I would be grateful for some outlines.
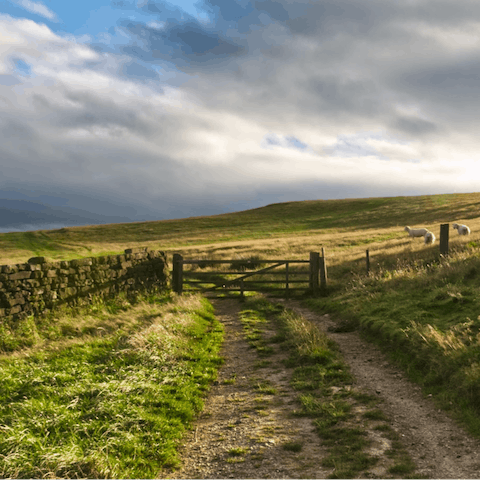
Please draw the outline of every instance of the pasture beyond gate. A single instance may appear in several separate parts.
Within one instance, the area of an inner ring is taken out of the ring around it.
[[[272,292],[284,291],[286,295],[293,291],[303,291],[317,296],[321,289],[326,288],[327,276],[324,252],[322,248],[322,256],[317,252],[310,252],[310,258],[306,260],[283,259],[277,260],[243,260],[185,259],[179,254],[173,254],[172,289],[180,295],[183,291],[218,292],[226,293],[239,292],[242,297],[245,291]],[[308,265],[308,270],[300,267]]]

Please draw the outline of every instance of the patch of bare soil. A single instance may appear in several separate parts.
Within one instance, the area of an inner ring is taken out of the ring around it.
[[[350,365],[358,386],[379,396],[383,401],[380,407],[391,420],[391,427],[400,434],[409,453],[417,467],[415,474],[430,478],[480,478],[480,442],[473,438],[442,411],[436,408],[432,399],[423,397],[420,387],[406,379],[402,371],[390,364],[385,356],[378,348],[362,340],[357,332],[341,333],[334,333],[330,331],[336,325],[329,315],[319,315],[293,301],[289,301],[285,304],[316,324],[333,340],[338,344],[346,362]]]
[[[217,317],[225,326],[225,341],[223,349],[225,363],[220,370],[218,380],[212,388],[194,428],[185,438],[180,453],[183,463],[180,469],[161,473],[162,478],[325,478],[333,473],[335,469],[322,467],[322,461],[329,453],[314,429],[311,419],[292,415],[299,407],[297,395],[289,383],[291,373],[281,364],[286,355],[276,344],[276,352],[266,357],[261,357],[245,342],[239,315],[241,304],[236,300],[213,300]],[[417,466],[413,475],[434,478],[480,478],[480,443],[470,437],[443,413],[436,409],[432,400],[423,397],[419,388],[407,381],[399,370],[391,366],[379,350],[361,340],[357,333],[333,333],[328,330],[335,324],[328,315],[317,315],[291,299],[283,303],[315,323],[338,344],[356,379],[355,390],[372,393],[384,400],[379,406],[389,418],[389,424],[399,435]],[[365,474],[365,478],[388,478],[392,460],[384,453],[392,446],[373,422],[361,422],[373,443],[368,454],[378,456],[378,463]]]

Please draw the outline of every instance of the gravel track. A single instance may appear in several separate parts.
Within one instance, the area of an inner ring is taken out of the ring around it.
[[[444,412],[438,409],[431,398],[425,398],[419,386],[409,381],[399,369],[389,363],[385,355],[375,346],[361,339],[357,332],[341,333],[332,333],[329,329],[335,326],[335,322],[328,315],[319,315],[293,301],[283,303],[317,324],[333,340],[338,344],[346,362],[350,365],[358,386],[378,395],[383,401],[381,408],[391,420],[391,425],[405,440],[405,445],[417,467],[416,474],[432,478],[480,478],[480,442],[473,438]]]
[[[267,358],[269,363],[258,368],[262,359],[244,342],[239,315],[241,305],[237,300],[211,299],[218,318],[225,327],[225,341],[223,349],[225,363],[219,372],[218,380],[212,388],[193,431],[188,433],[181,449],[182,467],[178,470],[161,472],[161,478],[326,478],[333,473],[333,469],[321,467],[321,460],[328,454],[314,430],[311,419],[292,416],[293,411],[299,408],[296,398],[298,394],[289,385],[290,373],[280,364],[286,354],[280,350]],[[316,314],[293,300],[276,299],[314,323],[337,343],[356,380],[352,388],[376,395],[382,400],[379,406],[389,419],[389,424],[400,436],[401,440],[417,467],[413,476],[427,478],[480,478],[480,442],[470,436],[443,412],[436,408],[432,399],[423,397],[420,387],[408,381],[399,369],[391,365],[378,348],[362,340],[356,332],[334,333],[329,330],[336,325],[329,316]],[[373,442],[372,452],[376,452],[380,459],[364,478],[389,478],[388,469],[392,462],[382,453],[389,448],[388,441],[379,437],[370,424],[369,433]],[[261,394],[257,386],[266,379],[276,390],[275,395]],[[298,443],[304,446],[299,453],[284,449],[287,443]]]

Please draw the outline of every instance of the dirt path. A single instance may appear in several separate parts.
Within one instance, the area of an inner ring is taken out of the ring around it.
[[[331,470],[320,467],[317,459],[325,456],[325,451],[309,419],[291,416],[292,412],[296,406],[295,393],[289,386],[289,374],[277,366],[281,353],[262,360],[243,338],[242,326],[239,319],[240,303],[236,300],[213,300],[217,317],[225,326],[225,340],[223,351],[226,361],[219,373],[218,380],[211,390],[204,409],[197,422],[195,430],[188,435],[181,453],[184,466],[179,470],[165,474],[169,478],[325,478]],[[282,448],[287,442],[303,444],[301,452],[297,453]],[[267,380],[271,389],[275,387],[276,393],[272,395],[259,386]]]
[[[406,379],[401,371],[390,364],[383,353],[373,345],[362,340],[356,332],[342,333],[331,333],[328,328],[335,325],[328,315],[318,315],[292,301],[284,303],[315,323],[323,330],[338,344],[347,363],[349,364],[359,386],[376,394],[383,400],[382,409],[392,421],[391,425],[405,440],[405,445],[417,467],[416,474],[432,478],[480,478],[480,442],[469,435],[443,412],[436,408],[432,399],[423,397],[420,387]]]
[[[296,398],[298,392],[293,391],[289,384],[290,373],[281,364],[286,354],[280,350],[262,360],[243,338],[242,327],[238,315],[242,304],[235,300],[213,300],[217,316],[225,327],[225,341],[223,354],[226,360],[211,391],[194,430],[188,434],[180,454],[183,462],[182,468],[173,472],[161,472],[163,478],[325,478],[332,473],[333,469],[320,466],[327,453],[314,429],[310,419],[291,415],[299,407]],[[414,475],[432,478],[480,478],[480,442],[473,440],[447,417],[436,409],[431,400],[423,398],[419,388],[407,381],[399,370],[392,367],[378,349],[362,341],[356,333],[330,333],[327,328],[334,325],[328,315],[318,315],[292,301],[282,301],[285,305],[296,310],[324,330],[340,347],[356,378],[355,388],[378,395],[383,401],[380,405],[390,420],[389,424],[400,436],[417,466]],[[368,473],[368,478],[389,478],[387,471],[392,462],[383,453],[390,445],[371,428],[370,434],[374,443],[373,451],[379,456],[379,462]]]

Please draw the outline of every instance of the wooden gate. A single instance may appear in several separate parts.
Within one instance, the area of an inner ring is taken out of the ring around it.
[[[319,293],[320,289],[326,288],[327,277],[324,253],[322,248],[323,257],[317,252],[310,252],[310,260],[236,260],[185,259],[179,254],[173,254],[172,289],[180,295],[184,290],[206,292],[220,291],[225,292],[240,292],[241,297],[247,291],[271,292],[284,290],[287,295],[292,291],[302,290],[315,295]],[[309,269],[299,269],[291,268],[291,264],[309,264]],[[229,265],[226,270],[219,270],[218,266]],[[270,265],[257,270],[258,265]],[[186,269],[188,265],[195,268]],[[217,270],[210,270],[216,266]]]

